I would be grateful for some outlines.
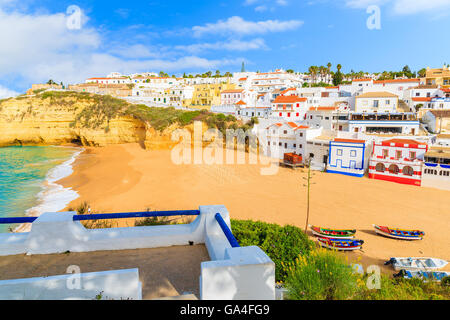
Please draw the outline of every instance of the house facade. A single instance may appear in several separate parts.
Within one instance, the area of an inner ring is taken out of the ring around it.
[[[422,174],[422,186],[427,187],[436,188],[444,190],[450,190],[450,147],[441,147],[433,146],[425,155],[424,164]]]
[[[370,160],[369,171],[369,178],[395,182],[405,184],[420,186],[422,177],[422,168],[424,156],[428,149],[428,145],[425,143],[407,139],[392,139],[379,142],[374,142],[372,155]]]
[[[397,112],[399,100],[397,95],[393,94],[389,92],[366,92],[355,97],[355,112],[361,113],[363,112],[367,113],[382,112],[388,112],[393,113]]]
[[[363,177],[367,167],[367,149],[365,140],[343,139],[337,138],[330,142],[329,147],[329,156],[327,168],[327,172],[359,177]]]

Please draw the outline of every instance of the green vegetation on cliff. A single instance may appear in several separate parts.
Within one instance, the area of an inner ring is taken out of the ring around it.
[[[149,107],[145,105],[139,105],[128,103],[127,101],[107,95],[99,95],[66,91],[48,91],[38,94],[39,99],[45,100],[50,99],[52,104],[56,104],[64,106],[72,106],[78,101],[85,101],[89,104],[76,115],[75,119],[71,126],[80,126],[84,128],[97,129],[106,123],[108,129],[109,122],[117,117],[128,116],[141,121],[156,129],[155,130],[162,131],[173,124],[178,124],[184,126],[191,124],[195,121],[201,121],[207,124],[211,128],[216,128],[224,132],[227,129],[247,129],[252,127],[254,122],[242,125],[237,120],[234,116],[226,116],[222,114],[215,114],[205,110],[186,111],[178,110],[172,107],[166,108]]]

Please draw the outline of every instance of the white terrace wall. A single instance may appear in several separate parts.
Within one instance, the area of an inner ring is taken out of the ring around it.
[[[139,276],[138,269],[128,269],[126,270],[121,270],[101,272],[78,274],[71,274],[47,277],[41,277],[25,279],[9,280],[0,281],[0,300],[94,300],[101,294],[100,298],[104,300],[142,300],[142,285],[139,280]]]
[[[23,254],[51,254],[69,252],[85,252],[107,250],[118,250],[166,247],[181,245],[188,245],[191,241],[195,244],[206,244],[212,262],[202,263],[201,284],[201,299],[275,299],[275,265],[259,247],[232,248],[229,242],[215,218],[216,213],[220,213],[227,225],[231,228],[229,213],[224,205],[217,206],[200,206],[200,215],[191,224],[181,225],[157,226],[103,229],[88,230],[78,221],[73,221],[74,212],[56,213],[46,213],[37,218],[33,224],[30,233],[14,233],[0,234],[0,256]],[[225,278],[218,277],[217,274],[223,274]],[[227,279],[226,286],[223,279]]]

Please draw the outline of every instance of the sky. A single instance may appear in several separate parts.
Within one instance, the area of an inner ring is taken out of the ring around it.
[[[50,79],[67,84],[82,82],[88,77],[105,76],[111,72],[131,73],[164,71],[170,74],[197,73],[219,70],[223,73],[240,71],[243,61],[248,71],[268,71],[281,68],[304,72],[312,65],[326,65],[329,61],[334,66],[341,64],[344,72],[356,71],[377,72],[388,70],[400,70],[407,64],[414,71],[428,66],[437,68],[450,61],[450,43],[445,31],[450,29],[450,0],[216,0],[119,1],[115,0],[78,1],[22,0],[0,0],[0,98],[23,93],[34,83],[46,82]]]

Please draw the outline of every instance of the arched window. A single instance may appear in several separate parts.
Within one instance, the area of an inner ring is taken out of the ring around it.
[[[402,171],[403,174],[409,176],[413,176],[414,174],[414,170],[413,168],[409,166],[405,166]]]
[[[376,166],[376,171],[379,172],[385,172],[386,167],[385,166],[383,163],[378,163]]]
[[[394,164],[392,164],[389,168],[389,172],[393,174],[398,174],[399,172],[400,171],[398,166]]]

